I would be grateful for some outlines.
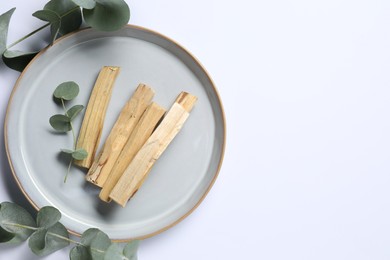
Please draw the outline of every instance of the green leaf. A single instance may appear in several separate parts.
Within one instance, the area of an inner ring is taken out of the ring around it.
[[[77,160],[81,160],[85,159],[88,155],[87,151],[83,149],[78,149],[72,153],[72,157]]]
[[[58,85],[53,94],[55,98],[59,99],[70,100],[71,100],[77,96],[79,92],[79,87],[76,83],[72,81],[67,81],[69,82],[64,82],[59,85]]]
[[[84,106],[82,105],[76,105],[72,107],[66,112],[66,115],[70,118],[71,122],[84,108]]]
[[[92,257],[89,251],[86,247],[82,246],[78,245],[80,246],[74,246],[70,252],[70,260],[92,260]]]
[[[8,232],[2,228],[0,226],[0,243],[3,243],[11,241],[15,236],[15,235],[9,232]]]
[[[139,241],[137,240],[133,241],[132,241],[126,244],[123,251],[124,256],[128,258],[130,260],[137,260],[137,252],[139,245]]]
[[[61,218],[61,214],[59,210],[55,208],[50,206],[47,206],[40,209],[37,215],[37,226],[39,227],[48,228],[52,226],[57,223],[60,219]]]
[[[91,9],[83,9],[84,18],[87,24],[92,27],[99,30],[104,31],[113,31],[117,30],[121,28],[128,23],[130,16],[130,12],[129,8],[127,4],[124,0],[96,0],[96,4],[95,8]]]
[[[0,15],[0,53],[3,54],[6,49],[7,44],[7,40],[9,24],[11,17],[13,14],[16,8],[13,8],[8,11]]]
[[[3,53],[2,57],[3,61],[9,68],[22,72],[24,69],[34,57],[35,57],[38,52],[30,52],[14,51],[8,50]]]
[[[112,244],[106,251],[104,258],[104,260],[136,260],[138,259],[137,255],[138,245],[139,245],[139,241],[133,241],[129,243],[122,249],[123,248],[117,245],[119,244]]]
[[[72,155],[71,154],[75,151],[74,150],[66,149],[61,149],[61,152],[68,154]]]
[[[128,259],[126,258],[125,258],[122,252],[123,251],[121,247],[116,244],[112,244],[106,251],[105,255],[103,260],[119,260]]]
[[[74,3],[80,6],[85,9],[93,9],[96,5],[96,1],[92,0],[72,0]]]
[[[70,119],[67,116],[59,114],[56,114],[49,119],[50,125],[56,130],[62,132],[66,132],[71,130],[72,128],[70,123]]]
[[[54,41],[57,37],[58,36],[61,25],[61,18],[56,12],[49,10],[40,10],[33,13],[33,16],[44,21],[46,21],[50,23],[51,27],[51,42],[55,42]]]
[[[91,255],[93,260],[103,260],[104,258],[104,254],[100,252],[102,251],[106,251],[107,248],[111,245],[111,241],[107,235],[103,232],[98,229],[94,228],[90,228],[92,229],[89,229],[83,233],[81,239],[81,243],[87,247]]]
[[[82,20],[81,12],[80,7],[71,1],[67,0],[51,0],[44,6],[44,10],[49,10],[55,12],[60,18],[59,35],[64,35],[70,32],[77,30],[81,26]]]
[[[47,229],[46,228],[40,229],[33,233],[29,240],[29,246],[33,253],[39,256],[45,256],[50,254],[69,245],[69,236],[67,231],[65,227],[61,223],[57,222],[56,224],[51,227]]]
[[[92,242],[92,241],[98,233],[103,232],[96,228],[90,228],[87,230],[83,232],[85,233],[82,234],[80,242],[84,245],[86,246],[90,246]]]
[[[34,220],[32,217],[25,209],[14,203],[4,202],[0,204],[0,241],[3,242],[16,243],[20,243],[26,240],[33,232],[36,225]]]

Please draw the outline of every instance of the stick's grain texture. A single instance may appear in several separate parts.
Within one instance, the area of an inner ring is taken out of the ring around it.
[[[145,110],[152,100],[154,92],[151,88],[141,83],[137,88],[132,96],[122,109],[118,118],[105,142],[103,147],[95,159],[86,176],[87,181],[95,184],[100,187],[104,187],[103,186],[122,150],[135,128]]]
[[[84,160],[76,160],[75,164],[88,169],[91,165],[97,149],[100,139],[107,109],[111,96],[115,80],[120,71],[119,67],[106,66],[101,69],[92,91],[83,120],[76,147],[86,149],[88,155]]]
[[[164,118],[161,123],[138,152],[117,183],[109,195],[110,198],[124,207],[129,199],[133,196],[145,179],[155,162],[160,156],[182,127],[197,99],[196,97],[188,93],[182,92],[177,99]]]
[[[110,202],[109,195],[113,188],[120,178],[125,170],[132,160],[136,154],[144,144],[150,136],[165,112],[165,110],[156,103],[152,103],[145,112],[142,116],[121,152],[110,173],[105,183],[104,184],[99,196],[103,201]]]

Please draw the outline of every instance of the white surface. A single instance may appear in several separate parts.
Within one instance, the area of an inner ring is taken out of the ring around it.
[[[182,1],[149,1],[130,1],[132,13],[131,23],[151,28],[175,39],[197,56],[210,73],[219,89],[227,114],[228,137],[225,161],[216,184],[200,207],[179,225],[153,238],[143,241],[139,254],[140,260],[170,259],[261,259],[274,260],[331,259],[378,260],[390,258],[390,188],[390,112],[390,33],[390,1],[354,1],[350,0],[308,1],[224,1],[220,0]],[[18,6],[11,27],[11,42],[29,32],[41,23],[29,15],[43,5],[45,1],[15,1],[2,2],[1,13],[13,6]],[[13,182],[2,149],[0,200],[24,201]],[[1,117],[3,119],[9,94],[18,74],[0,66],[1,89],[0,93]],[[16,247],[0,245],[0,259],[35,259],[25,245]],[[68,250],[66,249],[44,259],[67,259]]]

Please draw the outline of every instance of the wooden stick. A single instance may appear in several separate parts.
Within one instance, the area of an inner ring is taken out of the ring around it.
[[[119,73],[120,69],[119,67],[104,66],[101,70],[92,91],[87,107],[78,138],[76,147],[86,149],[88,155],[84,160],[76,160],[75,164],[88,169],[91,165],[94,157],[100,140],[107,108],[110,100],[115,79]]]
[[[137,88],[132,96],[122,109],[120,114],[109,135],[105,142],[104,147],[103,147],[94,161],[86,176],[86,180],[102,188],[122,150],[135,128],[145,110],[152,100],[155,92],[149,87],[141,83]]]
[[[147,176],[155,162],[160,156],[182,127],[189,115],[189,114],[197,99],[196,97],[188,93],[182,92],[177,99],[164,118],[161,123],[138,152],[117,183],[110,194],[109,197],[124,207],[129,199],[133,196]]]
[[[145,112],[142,116],[121,152],[110,173],[108,178],[104,184],[99,196],[103,201],[110,202],[109,195],[112,190],[136,154],[150,136],[165,112],[165,110],[156,103],[152,103]]]

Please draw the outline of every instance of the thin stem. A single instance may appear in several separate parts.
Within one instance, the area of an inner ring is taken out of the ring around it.
[[[24,225],[15,223],[11,223],[5,222],[2,224],[7,225],[17,227],[23,228],[31,230],[38,230],[38,228]]]
[[[79,242],[68,238],[57,234],[51,232],[47,232],[47,234],[51,235],[58,238],[62,239],[71,243],[75,243],[74,244],[85,246],[83,244]]]
[[[70,122],[71,129],[73,137],[73,147],[75,151],[76,149],[76,137],[72,122]],[[65,111],[65,115],[69,117],[68,113],[67,115],[67,110],[63,99],[61,97],[61,101],[64,111]]]
[[[46,24],[42,26],[30,33],[23,37],[6,47],[6,49],[9,49],[17,44],[33,35],[43,29],[50,25],[50,23],[46,23]]]
[[[73,145],[74,151],[76,148],[76,137],[73,126],[72,122],[70,122],[71,131],[72,131],[73,141]],[[73,163],[73,157],[72,157],[69,163],[68,167],[67,172],[64,178],[64,183],[66,183],[68,175],[69,175],[71,167]],[[61,100],[62,106],[65,112],[65,115],[69,117],[65,104],[64,99],[61,98]]]
[[[49,22],[28,34],[18,40],[6,47],[7,50],[11,48],[17,44],[30,37],[36,33],[42,30],[47,27],[52,23]],[[79,10],[80,8],[81,7],[77,6],[72,9],[71,9],[67,12],[60,16],[60,20],[61,19],[75,11]]]
[[[64,178],[64,183],[66,183],[68,175],[69,175],[71,167],[73,163],[73,159],[72,157],[69,163],[67,172]]]

